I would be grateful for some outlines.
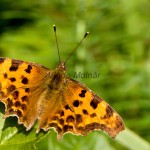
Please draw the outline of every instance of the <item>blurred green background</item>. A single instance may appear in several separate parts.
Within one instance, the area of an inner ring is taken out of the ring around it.
[[[57,33],[61,56],[61,60],[66,59],[70,52],[74,49],[85,33],[87,31],[91,32],[74,54],[70,58],[67,63],[68,73],[79,72],[95,72],[100,73],[100,78],[78,78],[77,80],[85,84],[96,93],[108,102],[122,117],[126,126],[126,130],[118,135],[114,141],[105,134],[99,131],[92,132],[85,137],[66,134],[59,143],[56,139],[56,133],[53,131],[46,134],[42,132],[36,136],[36,126],[30,131],[26,132],[24,127],[17,124],[17,118],[11,117],[5,120],[1,118],[4,111],[4,105],[0,104],[1,111],[0,118],[0,149],[10,150],[17,149],[26,150],[31,149],[48,150],[97,150],[102,149],[111,150],[120,149],[125,150],[129,149],[142,150],[150,149],[149,145],[150,139],[150,51],[150,1],[148,0],[86,0],[32,0],[22,0],[18,1],[10,0],[0,0],[0,57],[6,57],[39,63],[49,68],[54,69],[58,63],[58,57],[55,39],[53,29],[53,24],[57,25]]]

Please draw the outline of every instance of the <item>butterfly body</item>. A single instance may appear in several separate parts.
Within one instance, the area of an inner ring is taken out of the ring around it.
[[[66,81],[66,72],[64,62],[62,62],[58,67],[47,76],[47,81],[48,87],[49,87],[51,91],[56,90],[61,90],[61,87],[64,86],[64,85]]]
[[[89,132],[95,130],[102,130],[107,132],[110,136],[114,138],[120,131],[124,130],[124,124],[121,118],[116,111],[115,111],[103,100],[99,97],[83,84],[70,78],[66,77],[66,67],[63,61],[55,70],[49,70],[49,69],[37,64],[6,58],[0,58],[0,101],[5,104],[5,117],[13,116],[17,116],[19,124],[23,124],[27,130],[31,129],[37,119],[38,123],[37,133],[42,129],[46,131],[51,128],[53,128],[57,131],[58,135],[58,139],[61,139],[64,134],[68,132],[79,135],[85,135]]]

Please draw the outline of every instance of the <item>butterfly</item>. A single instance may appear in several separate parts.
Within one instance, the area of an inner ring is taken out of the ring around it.
[[[24,61],[0,57],[0,102],[5,103],[5,111],[4,118],[11,116],[17,116],[19,124],[23,124],[25,126],[26,130],[30,130],[32,128],[36,121],[38,122],[37,133],[42,129],[45,131],[47,131],[53,127],[57,133],[57,138],[60,139],[62,138],[64,134],[69,132],[76,135],[87,135],[88,132],[95,130],[99,130],[104,131],[113,138],[121,131],[123,131],[125,128],[123,121],[119,115],[112,107],[83,84],[73,79],[69,78],[66,74],[66,66],[65,62],[61,62],[53,71],[41,65]],[[56,29],[54,27],[54,32]]]

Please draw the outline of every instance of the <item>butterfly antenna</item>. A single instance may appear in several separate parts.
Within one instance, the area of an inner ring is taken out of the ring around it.
[[[70,57],[78,48],[81,44],[82,42],[86,37],[89,33],[90,32],[86,32],[84,36],[78,44],[74,49],[69,55],[65,61],[64,63],[65,65],[67,61]]]
[[[56,27],[57,26],[53,25],[55,36],[56,43],[58,52],[59,59],[59,63],[61,63],[61,62],[60,59],[61,61],[60,56],[60,52],[58,44],[57,36],[56,31]]]

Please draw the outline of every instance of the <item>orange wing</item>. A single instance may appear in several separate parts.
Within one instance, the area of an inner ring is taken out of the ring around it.
[[[38,104],[40,100],[45,90],[44,86],[42,86],[45,81],[48,74],[50,74],[50,70],[44,67],[37,64],[25,62],[23,61],[6,58],[0,58],[0,101],[4,103],[5,104],[5,108],[6,114],[5,112],[5,117],[8,117],[9,115],[18,117],[19,123],[24,124],[28,131],[33,125],[38,116]]]
[[[39,125],[38,132],[41,128],[46,131],[50,128],[54,128],[58,133],[58,139],[61,139],[64,134],[68,132],[70,132],[77,135],[85,135],[89,132],[93,130],[101,130],[106,132],[113,138],[121,131],[125,129],[124,124],[121,118],[116,111],[115,111],[103,100],[95,94],[89,89],[84,85],[76,81],[71,79],[67,79],[67,80],[61,91],[54,95],[51,95],[52,99],[51,100],[55,102],[51,105],[49,104],[46,111],[46,109],[45,108],[45,113],[42,114],[41,119],[40,121],[39,119]],[[53,111],[51,111],[51,107],[53,107]]]
[[[121,131],[125,129],[124,124],[121,118],[117,112],[107,103],[95,94],[89,89],[84,85],[74,80],[70,80],[68,86],[68,90],[71,91],[72,94],[68,93],[66,96],[66,100],[70,107],[75,108],[73,109],[75,116],[75,128],[76,132],[83,134],[81,135],[85,135],[89,132],[93,130],[100,130],[105,131],[113,138]],[[72,99],[71,100],[71,101],[68,100]]]

